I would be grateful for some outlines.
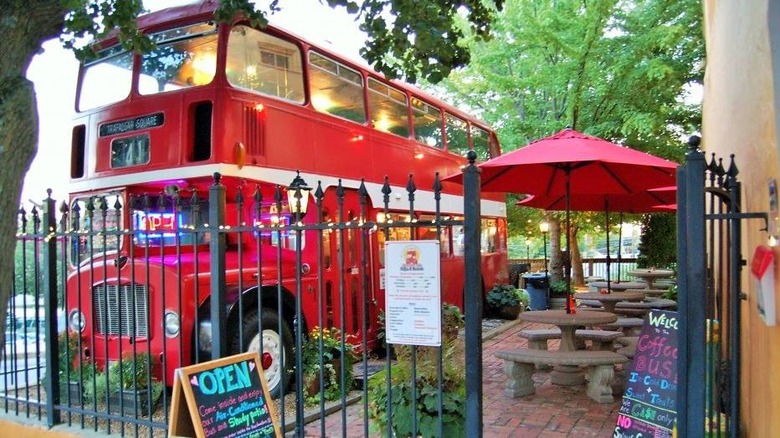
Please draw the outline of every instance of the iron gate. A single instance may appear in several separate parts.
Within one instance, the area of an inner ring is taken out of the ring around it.
[[[745,298],[740,285],[741,274],[745,261],[741,253],[742,241],[742,221],[748,219],[763,219],[766,230],[767,213],[743,213],[741,206],[741,184],[736,177],[739,173],[732,154],[728,168],[713,154],[708,164],[699,148],[700,138],[694,135],[689,141],[690,148],[684,164],[678,171],[678,285],[679,331],[678,386],[677,406],[678,416],[678,436],[702,436],[706,430],[714,436],[728,436],[734,438],[740,436],[740,347],[741,301]]]

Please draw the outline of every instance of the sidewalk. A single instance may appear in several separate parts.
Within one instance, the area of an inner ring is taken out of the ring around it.
[[[612,437],[621,403],[619,395],[615,397],[616,401],[611,404],[599,404],[587,397],[583,386],[567,387],[552,385],[549,380],[549,372],[537,372],[534,377],[536,384],[536,394],[520,398],[511,398],[504,394],[506,378],[503,369],[503,361],[495,358],[494,353],[503,349],[525,347],[526,341],[518,336],[517,332],[524,328],[546,328],[545,324],[532,324],[515,321],[503,325],[487,334],[483,340],[483,436],[488,437]],[[365,435],[362,413],[362,401],[349,407],[346,412],[347,425],[346,436],[359,437]],[[330,437],[342,437],[342,413],[338,412],[326,417],[326,429]],[[319,436],[320,425],[318,421],[309,428],[314,436]]]

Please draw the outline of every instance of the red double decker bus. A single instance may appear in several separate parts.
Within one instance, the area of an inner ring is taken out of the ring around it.
[[[257,208],[234,201],[244,186],[258,191],[264,200],[273,200],[276,187],[289,185],[297,173],[322,186],[324,221],[356,220],[360,208],[357,190],[363,180],[368,191],[370,219],[379,221],[433,220],[435,212],[432,191],[435,172],[448,176],[466,164],[465,153],[474,149],[480,161],[501,154],[496,136],[486,124],[409,85],[393,81],[271,25],[259,30],[240,18],[227,24],[214,21],[215,1],[157,11],[139,18],[138,27],[155,41],[157,47],[142,55],[124,50],[115,38],[99,42],[98,57],[80,66],[71,156],[71,211],[102,211],[102,221],[81,216],[77,229],[116,231],[101,239],[82,239],[72,246],[73,270],[68,278],[66,305],[70,329],[82,332],[97,363],[116,361],[129,348],[150,352],[164,364],[163,376],[170,383],[174,369],[199,361],[208,347],[209,270],[207,233],[176,233],[189,226],[201,225],[212,207],[204,200],[217,172],[227,193],[226,225],[255,224],[258,228],[291,221],[287,201],[265,201]],[[374,347],[379,327],[377,318],[384,305],[383,247],[386,240],[440,239],[443,300],[463,308],[464,262],[460,226],[420,228],[398,228],[364,235],[347,231],[345,248],[328,233],[305,231],[299,243],[293,234],[256,232],[227,238],[228,327],[237,334],[229,343],[231,352],[262,348],[263,365],[273,393],[279,394],[290,377],[281,364],[292,364],[295,280],[301,276],[304,328],[311,329],[322,319]],[[502,194],[487,194],[481,202],[483,288],[508,281],[505,206]],[[440,213],[456,219],[463,217],[462,187],[444,183]],[[363,328],[355,291],[366,282],[371,294],[367,332]],[[411,173],[417,186],[416,218],[410,218],[405,185]],[[171,212],[166,193],[199,210],[200,222],[187,207]],[[258,266],[256,248],[261,241],[273,247]],[[383,204],[385,176],[392,184],[388,215]],[[368,239],[368,261],[359,260],[360,239]],[[339,184],[345,189],[342,207],[333,193]],[[333,263],[340,251],[344,255],[343,270]],[[292,250],[301,243],[300,266]],[[304,223],[316,223],[317,215],[306,215]],[[313,294],[326,296],[322,309]],[[347,214],[343,220],[335,216],[341,207]]]

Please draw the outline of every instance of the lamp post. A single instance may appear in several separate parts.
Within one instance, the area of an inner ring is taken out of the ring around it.
[[[525,243],[526,243],[527,255],[527,260],[529,271],[530,271],[531,260],[530,259],[530,245],[531,241],[530,238],[526,238]]]
[[[296,176],[290,184],[287,191],[288,206],[294,220],[296,259],[296,266],[302,266],[301,254],[302,246],[301,240],[302,236],[302,219],[305,215],[308,203],[310,189],[297,171]],[[296,427],[299,433],[303,434],[304,414],[303,381],[302,373],[303,363],[302,354],[296,354],[296,389]],[[302,297],[301,270],[296,268],[296,278],[295,319],[294,323],[296,352],[302,351]]]
[[[548,273],[547,256],[546,237],[549,230],[549,222],[543,221],[539,224],[539,228],[543,236],[543,243],[544,263],[544,267],[545,279]]]

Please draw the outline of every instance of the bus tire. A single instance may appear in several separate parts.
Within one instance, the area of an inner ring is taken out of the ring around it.
[[[293,371],[294,360],[293,349],[294,341],[292,333],[286,321],[282,319],[281,324],[282,334],[278,333],[280,320],[276,312],[269,309],[262,309],[263,335],[263,351],[260,356],[271,397],[275,399],[280,398],[286,391],[289,385]],[[257,309],[247,312],[241,323],[243,327],[243,346],[238,333],[234,333],[230,345],[232,353],[259,351],[260,341],[258,334],[259,315]],[[284,361],[284,368],[281,367]]]

